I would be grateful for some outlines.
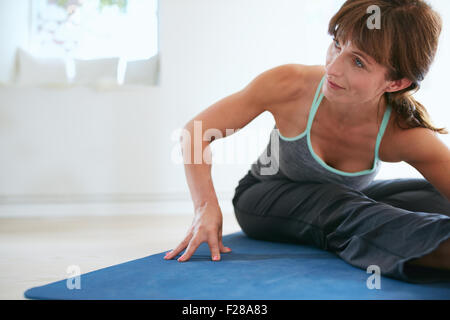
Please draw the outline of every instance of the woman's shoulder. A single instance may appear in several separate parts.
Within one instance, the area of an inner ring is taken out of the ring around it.
[[[412,128],[408,126],[407,121],[400,116],[394,109],[392,109],[390,118],[380,145],[379,156],[381,161],[388,162],[400,162],[405,160],[402,154],[405,149],[413,149],[411,141],[420,141],[423,137],[427,137],[430,133],[433,134],[433,131],[427,128],[419,127]]]
[[[312,65],[310,66],[305,66],[304,73],[305,71],[305,77],[309,77],[307,78],[311,81],[318,80],[320,81],[326,73],[325,66],[321,65]]]
[[[321,65],[308,65],[297,64],[293,65],[290,65],[294,72],[300,75],[302,79],[302,88],[304,92],[309,92],[313,88],[317,87],[317,85],[321,80],[326,73],[325,66]]]
[[[326,73],[325,66],[321,65],[297,65],[298,71],[301,75],[302,79],[302,86],[301,95],[299,98],[300,100],[311,101],[316,92],[317,92],[318,86],[320,82]],[[305,104],[308,106],[308,103]]]
[[[271,69],[265,72],[270,74],[278,80],[286,80],[286,84],[290,84],[292,88],[296,88],[301,91],[305,91],[305,89],[309,89],[310,85],[317,86],[316,80],[320,81],[326,72],[325,70],[325,66],[321,65],[288,64],[284,64]]]
[[[284,64],[271,69],[262,74],[262,75],[266,74],[267,78],[270,78],[271,90],[278,96],[277,103],[273,104],[272,109],[279,109],[279,106],[293,103],[297,104],[304,99],[308,99],[311,94],[313,95],[316,90],[317,84],[321,79],[325,73],[325,66],[317,65],[291,64]]]

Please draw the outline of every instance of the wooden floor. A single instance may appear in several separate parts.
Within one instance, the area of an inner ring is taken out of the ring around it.
[[[88,272],[165,251],[174,248],[184,237],[192,221],[193,215],[131,215],[130,216],[59,218],[34,218],[0,219],[0,299],[24,299],[23,293],[29,288],[68,278],[67,267],[71,265],[79,265],[82,274]],[[223,236],[241,230],[234,215],[224,213]]]

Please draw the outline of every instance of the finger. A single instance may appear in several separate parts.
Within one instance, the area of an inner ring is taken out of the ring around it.
[[[208,244],[210,248],[212,260],[215,261],[220,261],[220,252],[218,239],[215,237],[213,237],[209,239]]]
[[[220,243],[220,252],[223,253],[227,253],[232,251],[232,249],[223,245],[223,243]]]
[[[185,249],[189,242],[190,238],[190,236],[187,236],[175,249],[166,254],[166,255],[164,258],[164,259],[169,260],[176,256],[182,251]]]
[[[231,248],[227,247],[224,246],[222,240],[222,233],[221,230],[219,236],[220,252],[223,253],[227,253],[232,251]]]
[[[177,261],[182,262],[188,261],[194,253],[199,246],[201,242],[198,241],[196,237],[193,237],[189,243],[185,252],[184,253]]]

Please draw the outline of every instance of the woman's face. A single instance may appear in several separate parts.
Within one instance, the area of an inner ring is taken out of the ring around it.
[[[384,93],[389,82],[385,81],[385,75],[386,69],[382,66],[376,63],[373,58],[353,47],[350,41],[346,43],[342,43],[334,38],[327,52],[326,63],[326,78],[344,89],[333,89],[326,79],[323,88],[323,92],[327,99],[335,103],[358,104],[368,102],[377,101]]]

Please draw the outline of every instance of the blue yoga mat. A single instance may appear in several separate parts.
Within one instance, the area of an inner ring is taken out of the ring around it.
[[[63,280],[27,290],[24,295],[30,299],[104,299],[197,300],[313,300],[350,299],[354,300],[389,299],[450,299],[450,282],[415,284],[380,276],[380,288],[368,289],[367,281],[373,274],[350,265],[332,253],[309,246],[253,240],[240,231],[223,237],[223,242],[234,250],[229,253],[221,254],[221,261],[217,262],[211,261],[210,249],[206,243],[202,243],[190,260],[182,263],[175,260],[163,260],[164,252],[83,274],[79,277],[80,289],[68,289],[67,280]]]

